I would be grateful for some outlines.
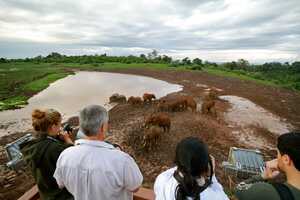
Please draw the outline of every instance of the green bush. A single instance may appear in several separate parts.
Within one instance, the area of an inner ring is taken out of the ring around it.
[[[202,70],[202,66],[198,65],[194,65],[190,67],[188,67],[188,69],[195,70]]]
[[[101,64],[97,63],[93,63],[92,66],[97,67],[101,66]]]

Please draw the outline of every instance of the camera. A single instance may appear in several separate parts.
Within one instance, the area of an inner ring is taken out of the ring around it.
[[[69,123],[66,123],[63,127],[63,131],[70,133],[72,133],[73,129]]]

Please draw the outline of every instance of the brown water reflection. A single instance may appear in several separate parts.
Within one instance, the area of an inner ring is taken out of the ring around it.
[[[63,113],[64,118],[77,114],[80,109],[89,104],[94,104],[105,105],[109,110],[109,106],[107,103],[110,96],[114,93],[119,93],[127,96],[141,96],[146,92],[154,93],[158,98],[164,96],[169,93],[178,91],[182,89],[182,86],[151,78],[142,76],[130,75],[113,73],[95,72],[79,72],[74,75],[71,75],[65,78],[52,83],[49,87],[38,94],[29,99],[29,104],[25,107],[21,109],[0,112],[0,136],[17,131],[22,131],[30,128],[30,114],[34,108],[54,108]]]
[[[265,128],[271,132],[279,135],[287,132],[293,129],[293,126],[286,121],[286,119],[281,118],[247,99],[242,97],[234,96],[226,95],[228,96],[220,96],[220,98],[227,101],[231,104],[232,108],[225,114],[225,120],[230,124],[235,126],[239,126],[246,129],[250,126],[255,126]]]

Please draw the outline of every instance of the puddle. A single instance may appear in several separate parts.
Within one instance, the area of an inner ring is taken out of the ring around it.
[[[224,90],[219,88],[213,87],[211,88],[207,88],[203,90],[208,91],[214,90],[219,92],[223,92]]]
[[[208,88],[208,86],[204,84],[200,84],[198,83],[197,82],[196,87]]]
[[[182,82],[186,83],[190,83],[190,80],[182,80]]]
[[[78,114],[79,110],[85,106],[91,104],[97,104],[105,106],[109,110],[112,106],[108,104],[109,97],[114,93],[118,93],[127,96],[141,96],[146,92],[154,93],[158,99],[159,98],[170,93],[182,90],[182,86],[151,78],[142,76],[112,73],[96,72],[79,72],[74,75],[71,75],[63,79],[61,79],[53,83],[47,88],[28,100],[29,104],[21,109],[0,112],[0,137],[4,135],[18,131],[23,131],[31,128],[30,121],[30,116],[33,109],[38,108],[54,108],[61,112],[65,118]]]
[[[233,126],[238,126],[244,128],[245,130],[249,127],[254,126],[265,128],[269,131],[278,135],[285,133],[292,129],[292,125],[285,122],[286,120],[279,117],[273,114],[267,110],[259,106],[247,99],[241,97],[235,96],[221,96],[218,97],[229,102],[233,106],[228,112],[224,114],[226,121]]]
[[[239,141],[240,142],[246,144],[251,148],[256,149],[270,149],[274,148],[274,144],[268,141],[263,137],[259,136],[254,132],[258,130],[256,130],[249,127],[250,128],[246,128],[244,127],[242,128],[233,130],[232,133]]]

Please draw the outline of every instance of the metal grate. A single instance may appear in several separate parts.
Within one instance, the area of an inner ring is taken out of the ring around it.
[[[225,170],[225,172],[238,177],[241,178],[246,178],[252,175],[259,174],[261,173],[264,168],[264,162],[263,157],[260,151],[258,150],[245,149],[233,147],[231,147],[229,152],[228,161],[222,164]]]
[[[14,170],[18,170],[25,164],[22,153],[20,151],[20,144],[33,139],[33,136],[30,134],[26,134],[26,135],[18,139],[13,142],[6,145],[5,146],[6,153],[9,160],[6,164],[6,166]]]

